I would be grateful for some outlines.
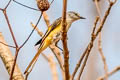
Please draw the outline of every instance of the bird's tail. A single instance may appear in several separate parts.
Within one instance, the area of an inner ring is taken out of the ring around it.
[[[24,73],[25,74],[32,71],[32,69],[34,66],[41,52],[49,46],[51,42],[50,39],[48,42],[48,39],[45,39],[40,45],[40,46],[37,53],[36,54],[26,69]],[[36,43],[37,46],[37,43],[41,42],[41,40]],[[29,71],[28,72],[28,70],[29,70]]]
[[[25,75],[27,72],[31,72],[31,71],[35,64],[40,54],[43,50],[41,49],[40,48],[30,63],[26,69],[24,73]]]

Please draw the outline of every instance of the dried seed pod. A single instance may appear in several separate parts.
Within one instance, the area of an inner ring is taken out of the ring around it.
[[[37,5],[40,10],[41,11],[45,11],[49,9],[50,5],[48,1],[49,0],[35,0],[37,1]]]

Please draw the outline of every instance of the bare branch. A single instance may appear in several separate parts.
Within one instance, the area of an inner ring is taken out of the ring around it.
[[[14,46],[6,44],[1,41],[0,42],[0,43],[4,45],[12,48],[17,48]]]
[[[105,80],[108,80],[108,73],[107,75],[108,69],[105,57],[102,50],[101,39],[101,31],[99,34],[98,45],[98,49],[101,56],[102,60],[104,64],[104,69],[106,76],[105,75]],[[100,18],[100,23],[101,21],[101,13],[99,4],[98,0],[95,0],[95,3],[98,14]]]
[[[9,0],[8,4],[5,6],[4,10],[6,10],[10,4],[12,0]]]
[[[0,8],[1,11],[4,11],[2,10],[4,9]]]
[[[6,10],[4,10],[3,13],[7,22],[8,26],[9,29],[12,36],[12,38],[15,44],[16,48],[18,48],[18,47],[14,34],[11,26],[7,15],[6,12]]]
[[[41,36],[43,36],[43,34],[36,26],[36,29],[35,27],[35,26],[31,21],[31,24],[33,28],[35,28],[36,32],[37,30],[37,33]]]
[[[66,22],[66,18],[67,4],[67,0],[63,0],[63,6],[62,19],[62,32],[63,30],[62,35],[62,42],[63,46],[64,60],[64,64],[65,76],[65,80],[69,80],[70,79],[69,66],[69,53],[67,45],[67,35],[66,24],[67,26]]]
[[[36,9],[25,5],[15,0],[13,0],[14,2],[24,7],[37,11],[41,11],[38,9]]]
[[[11,52],[9,48],[7,48],[9,47],[2,44],[0,44],[0,56],[5,66],[7,71],[8,71],[9,75],[11,74],[12,69],[13,65],[12,65],[14,62],[14,57],[13,57]],[[12,79],[13,80],[24,80],[24,78],[17,64],[15,67],[14,73]],[[3,43],[7,44],[6,43],[3,37],[1,31],[0,34],[0,39]]]
[[[81,67],[78,77],[78,80],[80,80],[81,76],[86,64],[91,50],[93,46],[93,43],[95,39],[94,40],[95,36],[94,36],[97,23],[98,23],[99,17],[96,17],[94,24],[93,29],[91,36],[91,40],[87,48],[84,53],[86,53],[85,59],[82,66]]]
[[[100,22],[101,20],[101,12],[100,7],[98,1],[98,0],[93,1],[95,2],[97,12],[100,18]]]
[[[27,38],[19,48],[22,48],[27,42],[33,33],[41,19],[43,12],[41,12],[40,16],[35,26]]]
[[[99,34],[98,47],[99,52],[101,56],[102,60],[104,64],[105,75],[105,79],[108,80],[108,67],[106,61],[106,59],[102,50],[101,41],[101,34]]]
[[[50,23],[48,15],[47,16],[46,12],[43,12],[43,16],[44,20],[46,23],[47,27],[51,26],[50,25]]]
[[[117,67],[110,72],[109,71],[108,76],[111,76],[120,70],[120,66]],[[98,78],[97,80],[104,80],[106,75],[103,76]]]
[[[92,43],[91,45],[92,41],[92,38],[91,40],[91,44],[90,42],[89,44],[80,58],[80,59],[77,64],[73,73],[71,77],[72,80],[74,80],[75,74],[76,74],[78,70],[81,65],[82,61],[87,53],[88,53],[88,48],[90,52],[91,48],[92,48]],[[97,23],[99,19],[99,17],[96,17],[94,24],[93,30],[92,33],[92,37],[90,38],[94,37],[94,35]],[[85,66],[86,63],[84,63],[84,66]],[[89,55],[90,54],[86,55],[89,56]],[[81,71],[80,74],[81,76]],[[86,61],[85,60],[85,62],[86,62]],[[83,70],[83,69],[82,68],[82,70]],[[80,77],[80,76],[79,75],[79,77]],[[84,67],[83,67],[83,68],[84,68]]]

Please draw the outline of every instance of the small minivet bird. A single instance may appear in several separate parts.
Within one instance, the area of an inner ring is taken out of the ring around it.
[[[43,39],[41,39],[34,45],[37,46],[35,45],[40,45],[40,46],[37,53],[36,54],[26,69],[24,73],[28,72],[29,68],[32,68],[37,60],[41,52],[47,48],[50,44],[54,42],[54,40],[58,38],[59,36],[60,38],[62,27],[62,23],[61,25],[62,21],[62,18],[61,17],[57,19],[56,19],[54,23],[50,25],[48,29],[42,38]],[[85,19],[85,18],[80,16],[78,13],[71,11],[69,11],[66,15],[66,22],[67,24],[66,28],[67,32],[73,22],[80,19]]]

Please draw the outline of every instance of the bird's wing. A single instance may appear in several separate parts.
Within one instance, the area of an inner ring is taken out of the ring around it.
[[[39,44],[41,45],[42,42],[43,44],[43,42],[47,36],[48,36],[50,32],[54,30],[59,24],[60,26],[61,21],[61,17],[57,19],[56,18],[55,22],[52,22],[54,23],[50,25],[48,29],[44,35],[35,45],[35,46]]]

